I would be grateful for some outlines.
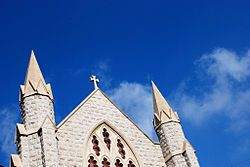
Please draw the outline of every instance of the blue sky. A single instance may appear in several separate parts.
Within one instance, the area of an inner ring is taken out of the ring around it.
[[[249,1],[217,1],[213,0],[205,1],[146,1],[114,1],[110,0],[98,1],[77,0],[73,1],[8,1],[0,0],[0,70],[1,82],[0,113],[1,125],[0,148],[0,164],[8,166],[10,153],[15,153],[14,136],[15,123],[20,121],[20,112],[18,104],[19,85],[23,84],[31,50],[33,49],[47,83],[51,83],[55,102],[54,106],[57,124],[71,112],[93,89],[93,84],[89,82],[90,75],[95,74],[100,80],[99,87],[133,120],[155,140],[158,140],[153,131],[152,121],[153,113],[150,80],[154,81],[173,109],[178,112],[181,120],[186,137],[196,149],[199,162],[202,167],[241,167],[250,166],[250,81],[250,21]]]

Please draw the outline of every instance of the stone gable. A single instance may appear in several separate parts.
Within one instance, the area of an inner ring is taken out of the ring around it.
[[[147,136],[123,113],[98,89],[91,93],[89,97],[81,103],[77,109],[72,112],[64,121],[58,125],[58,129],[56,133],[58,140],[58,145],[60,166],[82,166],[83,162],[85,164],[88,160],[86,156],[85,150],[89,149],[86,144],[89,139],[90,135],[96,127],[104,122],[115,128],[115,129],[119,135],[124,137],[134,150],[133,150],[138,159],[140,166],[149,167],[155,166],[156,167],[160,167],[165,166],[164,160],[159,143],[155,143]]]

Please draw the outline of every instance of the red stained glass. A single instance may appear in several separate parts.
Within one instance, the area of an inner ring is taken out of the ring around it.
[[[89,164],[88,167],[98,167],[97,162],[92,155],[91,157],[90,155],[90,159],[88,160]]]
[[[110,150],[111,140],[109,138],[109,134],[105,128],[103,130],[104,141],[108,149]]]
[[[129,161],[128,167],[135,167],[135,166],[132,161]]]
[[[115,163],[115,167],[123,167],[123,165],[118,158]]]
[[[101,167],[110,167],[110,162],[107,162],[109,161],[105,158],[103,158],[102,164],[104,165]]]
[[[125,150],[123,149],[124,147],[120,140],[118,138],[117,143],[118,151],[123,159],[125,159]]]
[[[93,144],[93,149],[98,157],[100,154],[100,147],[97,145],[99,145],[99,141],[97,140],[96,136],[93,136],[92,142]]]

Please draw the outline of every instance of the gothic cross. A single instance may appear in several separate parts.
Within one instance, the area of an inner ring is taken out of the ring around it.
[[[94,88],[97,89],[98,87],[97,88],[97,83],[99,83],[99,79],[95,78],[97,77],[93,75],[89,78],[90,80],[90,82],[94,82]]]

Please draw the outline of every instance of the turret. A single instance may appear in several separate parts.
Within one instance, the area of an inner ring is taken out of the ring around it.
[[[165,162],[167,166],[176,167],[199,167],[199,164],[195,154],[195,151],[192,146],[185,137],[182,128],[178,115],[169,105],[156,86],[152,81],[153,102],[154,110],[154,115],[153,124],[159,139]]]
[[[53,97],[51,89],[50,84],[46,84],[36,59],[33,51],[32,50],[24,84],[20,86],[20,92],[19,99],[21,111],[22,124],[17,124],[16,128],[15,141],[17,147],[17,151],[18,155],[12,155],[11,160],[10,167],[15,166],[15,164],[22,164],[18,166],[55,166],[55,167],[59,166],[58,152],[56,135],[55,130],[56,130],[55,123],[53,104]]]
[[[53,98],[52,92],[51,89],[50,84],[46,84],[38,64],[33,51],[32,50],[28,68],[24,84],[20,86],[20,92],[19,99],[21,110],[21,114],[22,122],[27,130],[33,129],[34,128],[38,128],[42,123],[42,122],[47,115],[49,116],[51,120],[55,123],[54,119]]]

